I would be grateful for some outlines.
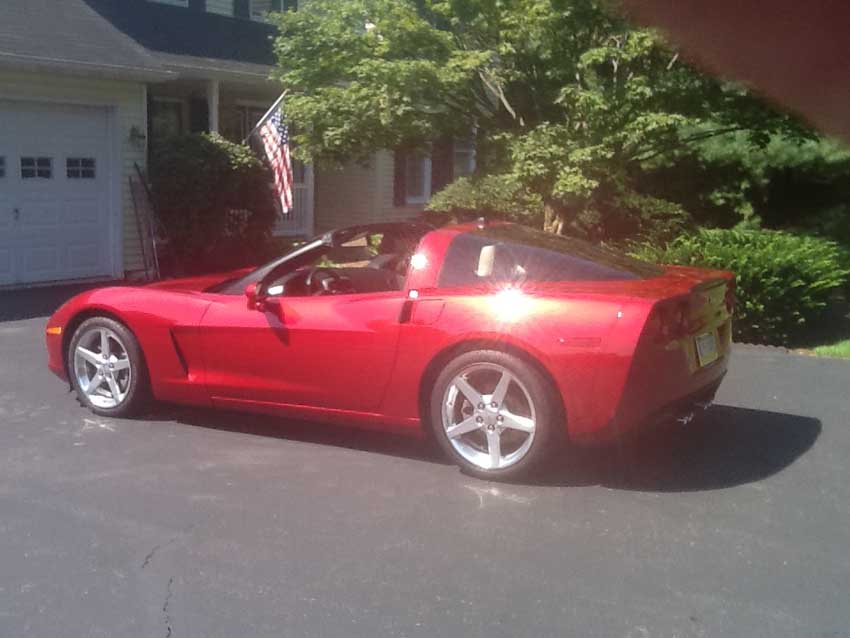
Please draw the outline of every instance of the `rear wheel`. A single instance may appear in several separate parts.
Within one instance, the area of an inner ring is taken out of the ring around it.
[[[135,337],[123,324],[106,317],[94,317],[83,322],[76,330],[69,344],[68,367],[71,381],[80,402],[98,414],[106,416],[129,416],[138,412],[148,401],[148,377],[141,350]]]
[[[558,435],[564,426],[555,389],[541,373],[520,358],[500,351],[480,350],[462,354],[450,362],[437,379],[432,391],[430,410],[432,429],[441,446],[465,471],[484,478],[515,478],[541,467],[546,457],[562,440]]]

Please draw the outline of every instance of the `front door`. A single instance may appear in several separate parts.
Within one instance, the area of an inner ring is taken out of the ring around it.
[[[395,361],[399,329],[399,317],[404,300],[403,292],[387,292],[306,297],[283,297],[271,299],[265,311],[247,308],[245,296],[218,296],[202,320],[207,386],[213,400],[231,404],[233,400],[370,412],[379,410]]]

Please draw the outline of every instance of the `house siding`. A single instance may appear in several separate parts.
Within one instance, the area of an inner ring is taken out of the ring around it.
[[[85,104],[110,107],[114,109],[114,133],[119,139],[119,157],[113,161],[113,170],[120,170],[120,183],[121,215],[118,221],[123,239],[123,264],[118,264],[124,271],[139,270],[143,268],[140,248],[134,220],[134,210],[128,180],[129,176],[135,175],[135,164],[145,167],[146,157],[144,143],[138,146],[130,142],[130,130],[136,126],[142,132],[146,131],[145,112],[145,89],[143,84],[139,83],[68,76],[0,71],[0,99],[26,100],[39,102]]]
[[[425,204],[398,206],[394,205],[394,153],[390,151],[377,152],[375,161],[376,169],[377,197],[378,216],[384,219],[406,219],[418,216],[425,209]]]
[[[315,203],[315,222],[316,232],[323,232],[335,228],[349,225],[411,218],[420,214],[425,205],[407,206],[398,207],[393,204],[394,164],[392,151],[380,151],[374,155],[368,166],[352,164],[335,171],[319,170],[316,176]]]

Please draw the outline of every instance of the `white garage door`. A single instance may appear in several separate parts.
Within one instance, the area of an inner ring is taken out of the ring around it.
[[[112,272],[110,189],[111,178],[109,110],[102,108],[9,101],[0,101],[0,285],[20,284],[84,278],[108,275]]]

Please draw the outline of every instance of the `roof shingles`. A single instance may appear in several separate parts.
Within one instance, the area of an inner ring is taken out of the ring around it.
[[[0,61],[7,64],[26,61],[107,71],[130,76],[137,74],[183,75],[198,77],[232,74],[255,80],[267,78],[274,60],[272,41],[275,31],[271,25],[140,0],[4,0],[0,9]]]

